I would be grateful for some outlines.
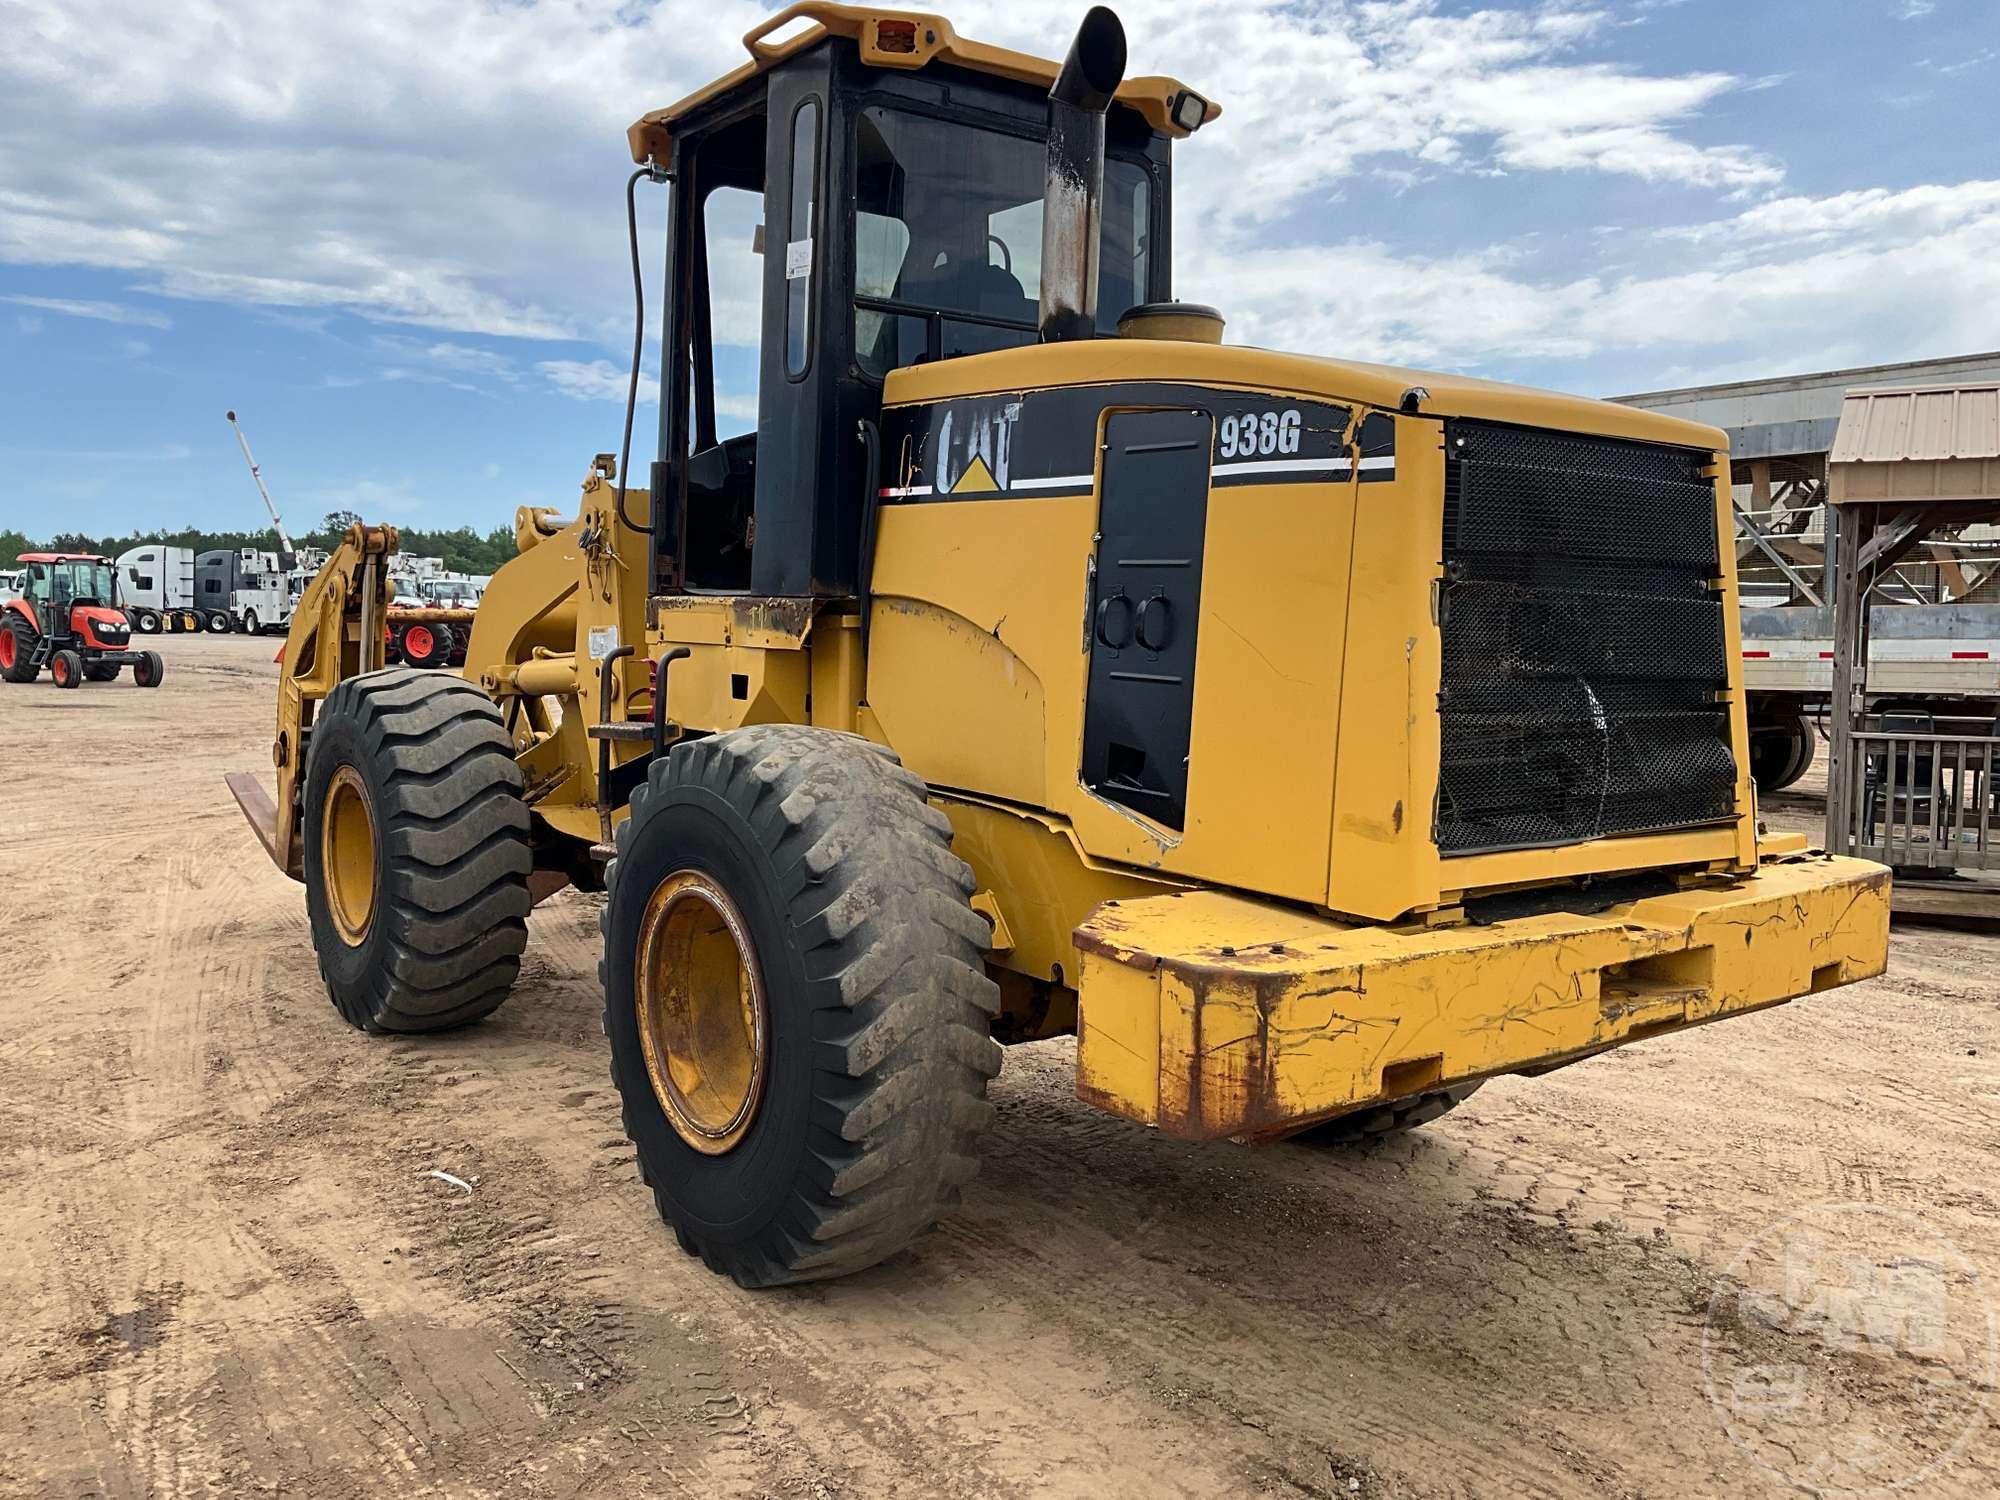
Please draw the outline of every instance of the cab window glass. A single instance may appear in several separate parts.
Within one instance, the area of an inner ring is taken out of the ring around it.
[[[761,335],[762,254],[761,247],[762,193],[734,187],[719,187],[709,192],[702,207],[707,268],[718,436],[726,437],[755,430],[757,415],[756,361]]]
[[[807,99],[795,111],[792,141],[792,182],[785,270],[787,374],[795,379],[804,374],[810,363],[810,308],[815,252],[814,206],[816,201],[819,106],[817,99]]]
[[[864,110],[856,126],[857,193],[855,206],[856,342],[860,363],[873,375],[923,359],[1033,343],[1036,336],[1046,153],[1043,142],[876,106]],[[1146,296],[1151,206],[1149,180],[1141,164],[1112,156],[1106,163],[1098,320],[1100,332],[1114,333],[1119,316]]]

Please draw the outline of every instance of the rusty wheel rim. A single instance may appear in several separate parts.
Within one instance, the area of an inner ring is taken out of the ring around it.
[[[684,1142],[703,1154],[720,1155],[737,1146],[755,1120],[767,1077],[768,1009],[760,966],[741,914],[723,889],[703,872],[682,869],[664,880],[650,898],[640,928],[635,976],[638,1029],[650,1082],[668,1121]]]

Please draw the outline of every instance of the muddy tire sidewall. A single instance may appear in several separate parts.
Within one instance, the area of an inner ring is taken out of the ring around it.
[[[323,974],[343,1016],[353,1024],[371,1030],[366,1018],[337,999],[363,988],[370,976],[386,965],[387,923],[384,919],[382,812],[388,790],[377,758],[369,754],[362,726],[354,718],[342,716],[316,727],[305,782],[302,853],[310,927]],[[375,894],[370,925],[359,945],[349,945],[339,932],[331,915],[322,858],[322,824],[329,786],[341,766],[352,766],[363,784],[376,828]]]
[[[768,1047],[763,1097],[747,1133],[733,1149],[717,1157],[696,1150],[679,1137],[657,1100],[649,1095],[629,1104],[627,1121],[647,1177],[689,1227],[721,1245],[748,1242],[783,1209],[791,1196],[799,1162],[807,1152],[813,1089],[812,1038],[814,1011],[840,1002],[836,988],[811,983],[779,898],[777,872],[741,812],[702,787],[663,788],[661,802],[622,851],[607,948],[607,1034],[621,1076],[643,1080],[649,1075],[637,1023],[634,970],[639,929],[649,898],[677,870],[696,869],[713,878],[737,905],[757,954],[768,1006]]]

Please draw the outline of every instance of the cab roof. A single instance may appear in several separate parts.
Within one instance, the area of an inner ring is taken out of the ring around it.
[[[747,32],[743,40],[751,59],[728,74],[669,107],[645,114],[627,130],[633,162],[666,162],[673,125],[695,109],[832,35],[855,41],[867,66],[910,71],[938,62],[1046,88],[1053,84],[1061,68],[1055,61],[959,37],[947,18],[936,14],[840,4],[830,0],[801,0]],[[1115,101],[1137,112],[1155,132],[1180,139],[1192,131],[1176,121],[1174,105],[1184,95],[1200,97],[1172,77],[1150,76],[1124,80]],[[1219,117],[1221,106],[1202,98],[1203,112],[1195,128]],[[797,21],[808,24],[773,42],[772,34]]]

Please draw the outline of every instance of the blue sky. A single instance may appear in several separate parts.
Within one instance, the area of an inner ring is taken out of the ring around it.
[[[622,224],[623,125],[733,65],[763,5],[622,0],[371,0],[248,8],[219,0],[8,0],[0,24],[0,528],[107,532],[193,524],[249,528],[262,513],[221,413],[238,409],[286,517],[307,525],[335,507],[416,526],[504,525],[520,503],[567,506],[592,452],[616,448],[631,327]],[[1136,0],[1123,6],[1135,73],[1169,72],[1218,98],[1226,115],[1178,151],[1177,292],[1221,306],[1236,340],[1602,392],[2000,348],[2000,7],[1991,0],[1583,0],[1489,7],[1435,0],[1269,4]],[[945,6],[961,33],[1059,54],[1083,7],[1079,0]],[[739,394],[751,392],[749,352],[736,352]]]

